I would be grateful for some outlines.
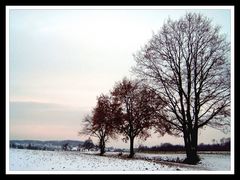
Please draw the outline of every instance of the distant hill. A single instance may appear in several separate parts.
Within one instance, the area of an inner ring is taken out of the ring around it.
[[[48,149],[60,149],[64,144],[68,144],[68,146],[75,147],[79,145],[80,144],[81,146],[84,142],[85,141],[69,140],[52,140],[48,141],[32,140],[10,140],[10,147],[16,146],[25,147],[29,146],[38,147],[44,147]]]

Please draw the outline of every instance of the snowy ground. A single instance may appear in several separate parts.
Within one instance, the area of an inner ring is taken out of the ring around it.
[[[197,169],[200,170],[225,171],[226,171],[230,170],[231,166],[230,155],[229,153],[224,152],[222,153],[199,153],[200,159],[201,157],[201,162],[198,164],[193,166]],[[159,161],[165,161],[169,162],[170,161],[178,162],[182,161],[181,162],[186,158],[186,155],[184,154],[180,154],[176,153],[172,154],[152,154],[138,153],[137,155],[136,153],[136,158],[139,157],[141,158]]]
[[[87,154],[82,152],[44,151],[35,150],[15,149],[9,149],[9,170],[12,171],[146,171],[204,171],[230,171],[230,154],[200,154],[202,160],[201,164],[195,165],[188,165],[180,163],[167,162],[161,160],[169,160],[178,158],[181,159],[185,158],[185,154],[154,154],[136,153],[136,159],[129,159],[121,157],[118,158],[116,154],[106,153],[106,156],[101,157],[97,155],[91,154]]]

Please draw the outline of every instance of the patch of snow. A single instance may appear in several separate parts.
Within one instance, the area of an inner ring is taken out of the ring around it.
[[[230,154],[227,152],[221,152],[223,153],[216,152],[212,153],[208,153],[204,152],[206,153],[199,153],[200,158],[201,160],[199,164],[193,166],[201,170],[220,171],[230,171],[231,167],[231,165]],[[155,154],[141,153],[137,153],[136,156],[136,158],[144,159],[149,160],[154,160],[172,162],[182,162],[186,157],[186,155],[185,154],[175,153],[169,154],[171,153],[164,154],[166,153],[160,154]],[[184,164],[180,163],[184,166],[188,166],[185,164]]]
[[[225,171],[229,171],[231,169],[231,165],[230,154],[222,153],[224,154],[200,154],[201,160],[200,164],[199,164],[196,166],[203,167],[204,167],[208,169],[209,170]]]

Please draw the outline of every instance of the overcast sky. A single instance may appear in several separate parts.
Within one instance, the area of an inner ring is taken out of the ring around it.
[[[9,13],[9,69],[10,77],[9,81],[10,87],[10,139],[74,139],[83,140],[88,137],[79,137],[77,132],[81,129],[81,120],[86,114],[90,113],[96,102],[96,97],[102,93],[108,93],[112,88],[115,82],[121,80],[124,76],[131,77],[133,76],[130,72],[131,67],[135,65],[132,55],[143,46],[151,37],[153,32],[157,32],[168,18],[177,19],[182,16],[187,12],[199,12],[209,17],[216,24],[222,27],[221,32],[226,34],[229,41],[230,39],[230,10],[164,10],[160,8],[157,10],[76,10],[37,10],[11,9]],[[224,136],[229,136],[215,130],[207,130],[200,133],[200,142],[211,143],[212,138],[219,139]],[[173,143],[182,143],[182,139],[177,139],[170,137],[160,138],[156,135],[145,142],[146,145],[154,145],[169,140]],[[125,146],[119,139],[118,141],[113,141],[108,145]],[[144,143],[140,141],[137,143]]]

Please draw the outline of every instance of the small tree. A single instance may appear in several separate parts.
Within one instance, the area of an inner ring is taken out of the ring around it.
[[[88,151],[96,146],[94,145],[92,140],[93,139],[89,138],[83,143],[82,147],[88,150]]]
[[[115,122],[115,126],[118,130],[124,136],[123,140],[125,141],[130,140],[130,152],[129,156],[130,158],[134,156],[134,140],[136,136],[145,140],[151,135],[147,131],[155,124],[156,118],[155,113],[156,109],[160,109],[163,105],[155,91],[151,89],[137,81],[132,81],[124,78],[121,82],[117,83],[111,93],[113,97],[114,101],[121,105],[121,114],[120,118],[117,118]],[[166,132],[168,126],[162,126],[162,133]],[[158,119],[159,124],[162,122]]]
[[[62,145],[62,149],[63,151],[67,151],[68,149],[69,143],[66,143]]]
[[[27,149],[33,149],[33,147],[31,143],[29,143],[26,148]]]
[[[113,126],[114,118],[118,118],[117,117],[120,112],[118,104],[114,103],[111,102],[111,98],[105,95],[102,95],[97,98],[97,104],[93,111],[93,115],[91,116],[86,116],[84,120],[85,126],[82,133],[91,135],[97,137],[99,140],[100,155],[103,155],[105,152],[105,146],[110,137],[115,138],[115,130]]]

